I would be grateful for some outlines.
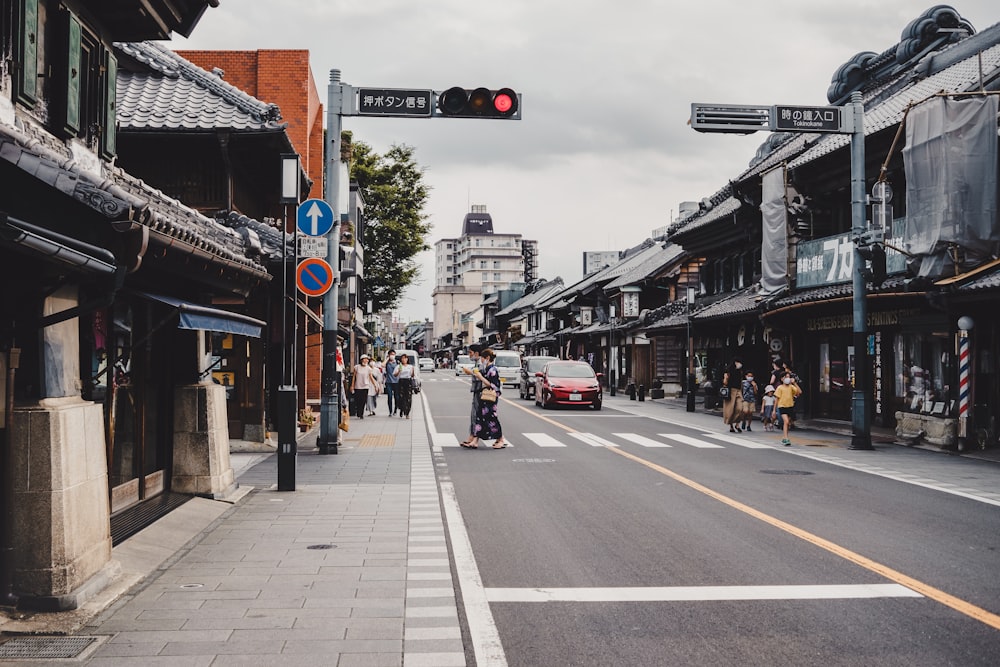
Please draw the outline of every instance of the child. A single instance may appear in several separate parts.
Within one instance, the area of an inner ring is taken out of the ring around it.
[[[758,387],[755,382],[753,373],[749,371],[745,374],[745,378],[741,384],[742,411],[741,424],[741,429],[750,433],[752,417],[756,409],[756,403]]]
[[[765,388],[765,393],[762,399],[762,403],[761,420],[764,425],[765,430],[772,431],[774,427],[774,415],[776,400],[774,393],[774,387],[768,384]]]
[[[779,418],[782,422],[783,432],[782,444],[786,446],[790,446],[790,441],[788,437],[788,432],[794,407],[795,398],[801,394],[801,391],[794,376],[791,372],[786,372],[782,379],[782,384],[776,389],[775,394]]]

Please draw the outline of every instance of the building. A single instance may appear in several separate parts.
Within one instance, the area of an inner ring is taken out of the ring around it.
[[[530,283],[538,278],[538,241],[523,239],[521,234],[499,234],[494,232],[493,221],[485,205],[473,205],[463,220],[462,233],[459,237],[442,239],[435,244],[434,333],[437,348],[458,345],[458,333],[464,330],[460,324],[470,316],[476,321],[482,319],[481,307],[484,296],[508,288],[513,284]],[[465,344],[476,341],[466,339]]]
[[[618,251],[585,251],[583,254],[583,276],[586,277],[604,268],[618,263],[622,254]]]

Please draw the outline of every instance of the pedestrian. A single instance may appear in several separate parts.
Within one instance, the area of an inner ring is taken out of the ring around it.
[[[774,394],[775,388],[770,384],[765,387],[763,398],[762,396],[761,420],[766,431],[773,431],[774,427],[776,398]]]
[[[382,387],[384,382],[384,376],[382,371],[380,362],[373,361],[369,363],[372,370],[372,376],[367,399],[368,416],[375,416],[376,412],[377,398],[382,391]]]
[[[501,449],[506,447],[498,414],[499,400],[502,390],[499,373],[494,363],[496,356],[492,349],[487,348],[481,352],[480,356],[483,361],[484,369],[478,372],[482,388],[479,393],[479,405],[473,440],[461,446],[468,448],[477,448],[480,440],[494,440],[493,449]]]
[[[793,431],[796,427],[797,407],[797,402],[802,393],[800,378],[794,371],[787,362],[783,362],[782,365],[782,378],[785,373],[789,374],[798,388],[799,388],[799,392],[796,396],[789,414],[789,429]]]
[[[753,416],[756,411],[756,403],[758,387],[754,379],[754,375],[752,371],[747,371],[741,385],[742,413],[741,428],[747,432],[751,432],[751,424]]]
[[[479,375],[474,372],[479,369],[481,346],[477,344],[471,344],[468,349],[471,366],[461,367],[464,373],[472,376],[471,381],[470,392],[472,397],[469,430],[467,438],[459,444],[463,446],[469,446],[475,437],[475,429],[479,406],[479,394],[482,388],[482,383]]]
[[[728,425],[730,432],[738,432],[742,430],[736,425],[741,421],[742,417],[740,389],[743,363],[741,359],[735,358],[732,363],[723,374],[719,393],[722,400],[722,413],[724,424]]]
[[[776,405],[778,410],[779,419],[781,419],[783,428],[783,435],[782,444],[786,446],[790,446],[790,441],[788,437],[788,433],[791,422],[790,414],[794,407],[795,398],[802,393],[797,382],[794,378],[792,373],[786,372],[782,379],[782,383],[775,390]]]
[[[365,408],[367,404],[369,389],[372,383],[372,370],[369,364],[369,354],[361,354],[358,364],[354,366],[351,383],[352,401],[352,415],[362,420],[365,415]]]
[[[384,375],[385,376],[384,389],[387,399],[389,416],[393,416],[396,411],[396,397],[398,385],[398,379],[395,374],[395,370],[398,365],[395,350],[389,350],[388,352]]]
[[[414,373],[414,367],[409,362],[408,355],[402,354],[399,359],[399,363],[395,369],[394,374],[398,380],[397,391],[398,391],[397,404],[400,418],[410,419],[410,412],[412,404],[412,396]]]
[[[781,358],[775,355],[772,359],[772,363],[771,374],[768,381],[768,384],[775,387],[781,384],[781,379],[784,373],[784,365]]]

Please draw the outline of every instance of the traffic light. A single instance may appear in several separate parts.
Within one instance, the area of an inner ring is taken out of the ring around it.
[[[887,273],[886,255],[885,250],[880,244],[873,244],[871,245],[858,245],[858,252],[865,261],[866,265],[862,272],[867,282],[871,283],[873,287],[880,287],[886,279]]]
[[[496,90],[492,90],[482,87],[470,90],[459,87],[452,87],[437,96],[437,108],[439,115],[447,117],[476,118],[520,119],[519,108],[520,104],[519,95],[510,88],[503,88]]]

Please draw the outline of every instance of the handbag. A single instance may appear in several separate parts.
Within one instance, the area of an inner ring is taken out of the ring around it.
[[[341,410],[341,419],[339,425],[340,430],[342,430],[346,432],[349,431],[349,426],[350,414],[346,408]]]
[[[492,403],[498,401],[498,394],[494,389],[490,388],[484,388],[480,393],[480,401],[483,402]]]
[[[719,395],[721,398],[728,399],[730,396],[730,388],[728,387],[720,387],[719,391]]]

